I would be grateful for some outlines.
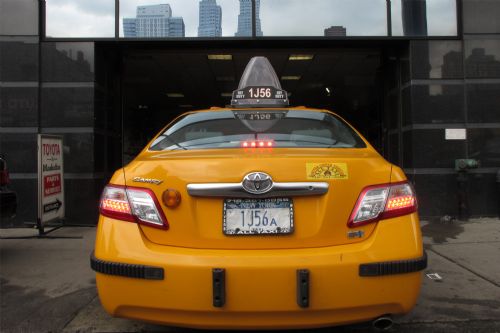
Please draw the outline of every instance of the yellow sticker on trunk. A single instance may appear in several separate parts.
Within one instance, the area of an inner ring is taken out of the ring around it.
[[[348,179],[348,169],[346,163],[306,163],[307,179],[314,180],[340,179]]]

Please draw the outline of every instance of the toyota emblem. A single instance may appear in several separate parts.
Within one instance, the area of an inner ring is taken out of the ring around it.
[[[253,172],[246,175],[243,180],[242,185],[245,191],[252,194],[263,194],[268,192],[272,189],[273,185],[272,178],[268,174],[261,172]]]

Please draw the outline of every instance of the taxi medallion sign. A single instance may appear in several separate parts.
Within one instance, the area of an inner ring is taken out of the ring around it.
[[[38,217],[42,227],[44,223],[51,221],[64,219],[65,214],[64,197],[64,180],[63,157],[63,142],[61,136],[46,135],[38,134]]]

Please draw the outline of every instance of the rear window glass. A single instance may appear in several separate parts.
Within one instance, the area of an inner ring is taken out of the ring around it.
[[[282,147],[291,148],[297,147],[304,148],[363,148],[367,146],[358,135],[344,122],[330,113],[292,110],[275,110],[269,111],[258,109],[260,110],[243,110],[202,112],[189,114],[179,119],[165,130],[150,146],[150,151],[228,148],[239,148],[252,142],[264,142],[278,148]]]

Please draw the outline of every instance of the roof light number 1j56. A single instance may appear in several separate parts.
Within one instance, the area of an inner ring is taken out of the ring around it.
[[[250,88],[249,91],[250,97],[253,98],[271,98],[272,94],[271,88]]]

